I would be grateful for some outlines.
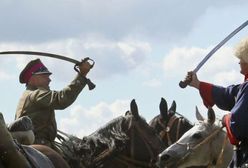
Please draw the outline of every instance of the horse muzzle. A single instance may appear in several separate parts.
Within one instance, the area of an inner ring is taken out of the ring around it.
[[[178,158],[176,152],[170,151],[165,151],[161,153],[158,156],[158,160],[156,164],[159,168],[173,168],[177,167],[177,163],[179,159],[180,160],[179,156]]]

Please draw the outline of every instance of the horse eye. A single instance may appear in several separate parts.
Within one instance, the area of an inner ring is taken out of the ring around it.
[[[200,133],[196,133],[192,136],[194,137],[192,138],[199,139],[202,137]]]

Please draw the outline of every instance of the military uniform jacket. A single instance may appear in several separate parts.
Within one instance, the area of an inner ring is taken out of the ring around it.
[[[47,89],[41,88],[33,88],[28,85],[19,101],[19,103],[17,107],[15,119],[19,118],[23,116],[29,116],[33,122],[35,138],[40,139],[44,139],[53,142],[56,136],[57,132],[57,126],[55,118],[55,114],[54,110],[60,109],[64,109],[73,103],[86,84],[86,78],[78,74],[74,80],[66,87],[60,91],[52,91]]]

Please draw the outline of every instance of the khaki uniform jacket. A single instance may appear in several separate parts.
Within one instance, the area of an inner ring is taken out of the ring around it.
[[[15,119],[19,118],[23,116],[29,116],[33,122],[35,138],[37,139],[43,139],[47,141],[53,142],[56,136],[57,132],[57,126],[55,118],[55,114],[54,110],[60,109],[64,109],[72,104],[76,99],[79,94],[86,85],[86,78],[81,76],[78,74],[74,80],[66,87],[60,91],[53,91],[42,88],[32,88],[28,86],[27,87],[19,101],[16,112]]]

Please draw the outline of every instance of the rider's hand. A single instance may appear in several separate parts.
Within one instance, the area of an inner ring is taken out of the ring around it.
[[[87,75],[91,68],[91,64],[87,61],[83,62],[79,65],[79,70],[82,75],[85,76]]]
[[[185,80],[190,81],[189,85],[198,89],[199,89],[200,81],[199,81],[197,76],[195,72],[191,71],[189,72],[188,72],[186,77]]]
[[[230,121],[231,113],[227,113],[229,114],[225,114],[222,118],[222,126],[226,127],[226,125],[228,122],[229,119]]]

